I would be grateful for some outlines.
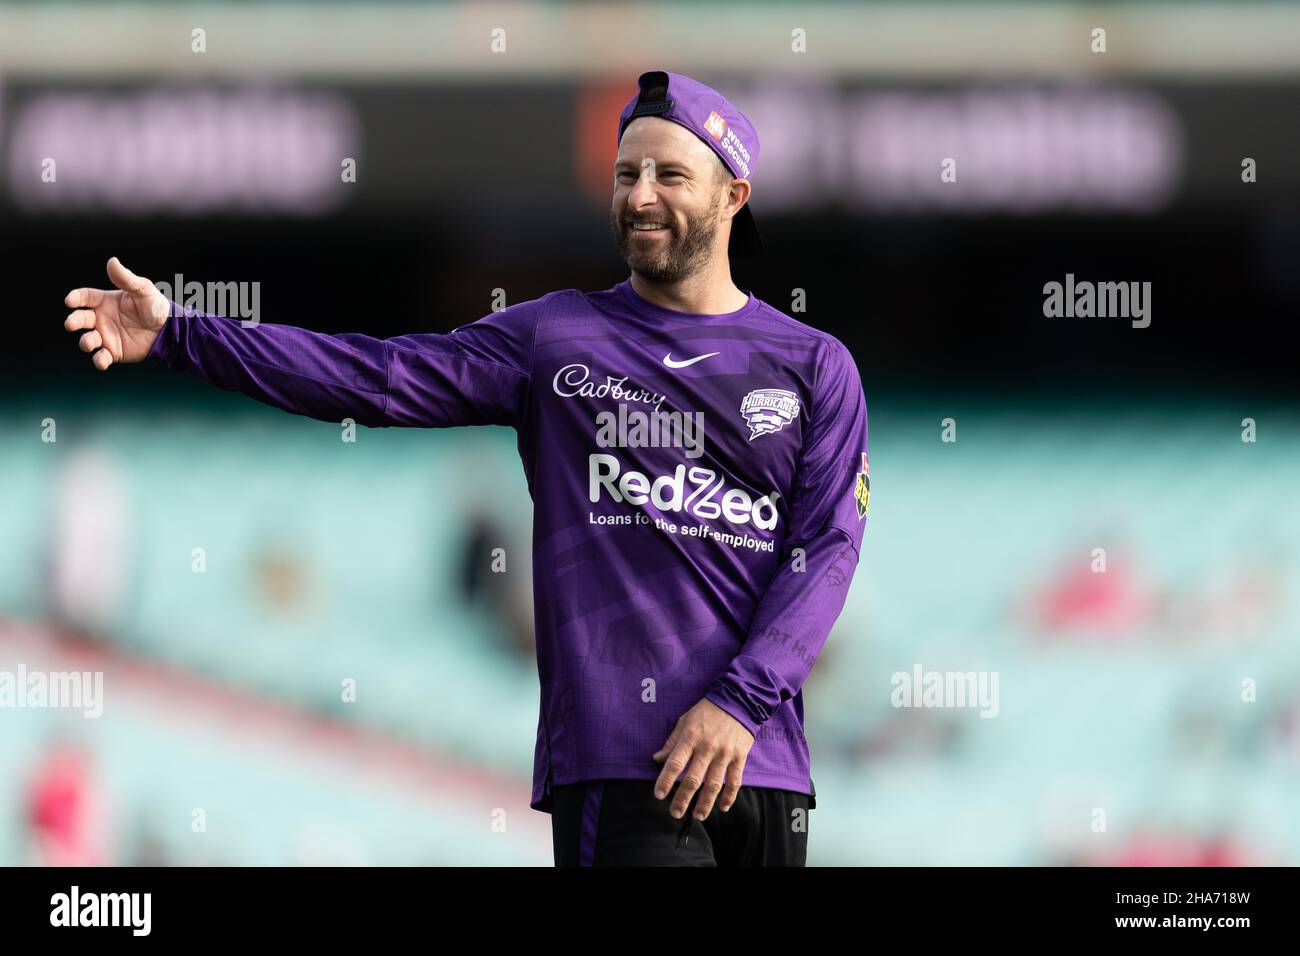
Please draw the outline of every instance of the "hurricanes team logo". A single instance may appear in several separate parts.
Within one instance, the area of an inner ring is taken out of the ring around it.
[[[856,507],[860,520],[864,519],[869,509],[869,498],[870,490],[868,458],[866,452],[861,452],[861,471],[857,473],[854,494]]]
[[[759,436],[776,432],[795,419],[799,412],[799,398],[793,391],[773,388],[752,390],[743,399],[740,408],[740,412],[750,428],[750,441]]]

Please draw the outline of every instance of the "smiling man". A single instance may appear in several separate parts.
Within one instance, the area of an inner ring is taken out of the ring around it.
[[[65,321],[97,368],[149,359],[300,415],[377,426],[513,426],[534,506],[533,559],[540,706],[531,807],[551,813],[556,865],[804,865],[810,809],[816,807],[800,691],[843,605],[858,559],[869,503],[866,405],[855,362],[839,341],[780,312],[733,284],[728,256],[754,254],[762,248],[748,203],[760,142],[750,122],[717,92],[683,75],[656,71],[644,74],[619,118],[611,227],[631,276],[603,292],[564,290],[506,308],[450,332],[379,339],[357,333],[330,335],[265,322],[250,327],[171,302],[113,258],[108,269],[117,291],[77,289],[64,300],[75,310]]]

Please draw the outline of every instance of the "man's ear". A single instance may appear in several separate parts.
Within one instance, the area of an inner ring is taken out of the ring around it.
[[[733,218],[748,200],[752,191],[751,185],[747,180],[735,179],[730,184],[726,198],[725,206],[730,209],[730,218]]]

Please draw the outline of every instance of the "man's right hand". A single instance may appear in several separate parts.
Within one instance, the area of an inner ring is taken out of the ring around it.
[[[145,358],[170,314],[170,303],[149,280],[136,276],[114,257],[107,264],[108,276],[116,289],[111,291],[83,288],[72,291],[65,298],[65,305],[76,310],[65,319],[65,329],[69,331],[86,330],[79,340],[83,352],[93,353],[92,362],[102,372],[115,362],[139,362]]]

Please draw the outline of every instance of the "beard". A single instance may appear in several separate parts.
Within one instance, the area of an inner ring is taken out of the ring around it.
[[[625,218],[621,223],[615,210],[611,210],[611,228],[621,256],[631,271],[652,282],[670,284],[679,282],[700,270],[707,260],[717,228],[716,214],[720,204],[720,197],[715,197],[710,209],[693,217],[688,215],[684,231],[680,232],[673,221],[667,224],[671,234],[666,242],[653,248],[633,242],[630,225]]]

